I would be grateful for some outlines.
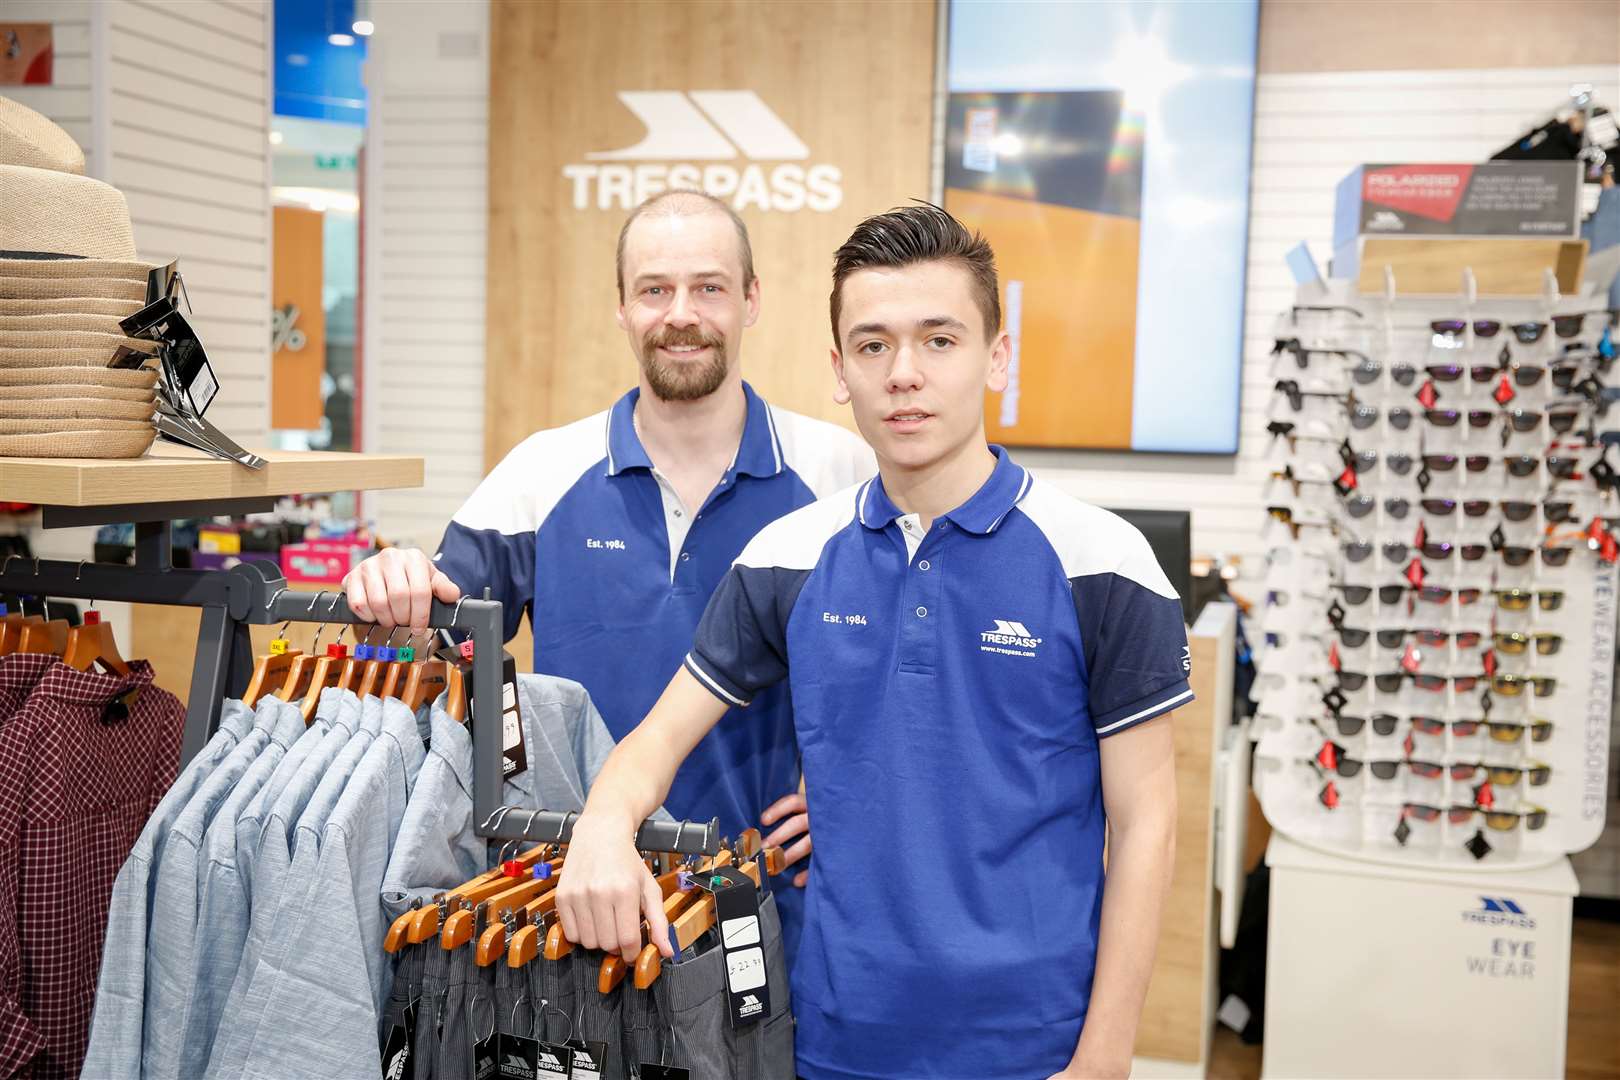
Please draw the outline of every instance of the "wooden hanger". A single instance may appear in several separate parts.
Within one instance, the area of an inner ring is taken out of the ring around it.
[[[716,902],[713,894],[704,890],[697,902],[670,924],[676,955],[688,948],[705,933],[714,928],[716,917]],[[648,945],[638,957],[635,968],[634,986],[641,990],[649,989],[661,974],[662,958],[655,946]],[[781,848],[773,847],[764,852],[765,872],[772,875],[781,871],[784,856]],[[753,859],[737,868],[758,887],[760,883],[761,860]]]
[[[440,934],[440,946],[447,950],[455,949],[471,940],[479,922],[478,911],[484,911],[486,925],[495,921],[506,911],[523,905],[532,899],[555,888],[564,861],[560,858],[547,861],[552,870],[546,878],[533,877],[534,867],[527,868],[524,877],[503,877],[504,887],[489,895],[468,903],[469,897],[463,896],[463,906],[448,917]]]
[[[552,867],[550,876],[543,880],[532,877],[528,880],[480,905],[480,917],[486,927],[479,936],[475,956],[476,965],[486,967],[507,953],[507,927],[504,917],[508,912],[523,912],[525,924],[544,917],[555,909],[557,885],[560,879],[561,860],[555,860],[548,864]]]
[[[69,667],[79,671],[87,671],[98,664],[118,675],[129,675],[129,665],[120,655],[111,626],[100,621],[100,614],[93,607],[85,612],[83,625],[70,629],[65,645],[64,660]]]
[[[0,656],[9,655],[18,651],[24,626],[44,622],[39,615],[6,614],[0,621]]]
[[[270,652],[258,656],[252,678],[241,700],[250,708],[255,707],[261,698],[281,688],[294,661],[301,655],[301,651],[289,647],[289,642],[280,634],[270,642]],[[281,633],[284,634],[289,624],[283,624]]]
[[[324,690],[335,687],[348,690],[349,686],[344,677],[352,670],[346,647],[336,643],[328,647],[327,654],[319,659],[314,666],[307,693],[300,707],[306,725],[313,722]]]
[[[670,923],[685,909],[698,899],[699,889],[693,888],[683,891],[678,887],[682,870],[678,867],[656,878],[663,897],[665,921]],[[601,993],[607,994],[622,982],[629,969],[622,956],[615,952],[604,957],[599,971],[598,988]],[[733,853],[727,851],[724,863],[718,858],[707,860],[691,872],[696,873],[711,872],[716,865],[726,865]],[[644,920],[641,925],[645,949],[648,929]],[[743,855],[744,842],[740,839],[734,853]],[[758,830],[751,829],[755,843],[759,840]]]
[[[497,866],[455,889],[436,895],[433,903],[426,904],[419,910],[400,916],[399,920],[411,918],[404,941],[413,944],[419,944],[432,938],[439,931],[441,908],[445,911],[447,919],[453,905],[458,910],[464,901],[471,907],[511,886],[513,880],[505,874],[502,866]],[[513,861],[527,870],[553,852],[553,845],[542,844],[517,855]]]
[[[24,623],[17,651],[24,653],[45,653],[62,656],[66,648],[70,626],[63,618],[45,621]]]
[[[465,690],[460,668],[443,660],[414,661],[399,697],[413,713],[438,696],[441,691],[448,691],[449,695],[445,704],[446,711],[456,722],[464,722],[465,710]]]

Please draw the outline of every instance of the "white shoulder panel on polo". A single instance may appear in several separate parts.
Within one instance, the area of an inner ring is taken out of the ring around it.
[[[854,520],[856,503],[865,483],[852,486],[783,516],[762,529],[745,548],[733,565],[753,569],[771,568],[809,571],[815,568],[828,541]]]
[[[801,478],[817,499],[825,498],[873,475],[877,470],[875,456],[869,447],[856,435],[837,425],[770,405],[767,414],[778,438],[787,467]]]
[[[1041,480],[1035,480],[1017,508],[1034,522],[1059,556],[1066,578],[1072,579],[1106,573],[1122,576],[1163,597],[1177,599],[1177,595],[1139,530],[1117,515],[1076,498]]]
[[[536,432],[514,447],[488,475],[458,511],[453,520],[467,529],[495,531],[505,535],[533,533],[590,466],[607,458],[609,412],[602,412],[564,426]]]

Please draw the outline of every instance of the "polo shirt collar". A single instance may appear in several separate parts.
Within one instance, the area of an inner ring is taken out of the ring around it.
[[[968,532],[983,535],[992,533],[1029,490],[1032,480],[1024,468],[1016,464],[1002,447],[992,444],[990,448],[997,461],[990,476],[966,502],[941,517]],[[888,496],[880,475],[871,479],[859,495],[858,514],[861,524],[869,529],[881,531],[904,514]]]
[[[768,404],[744,380],[742,387],[746,403],[745,428],[730,471],[758,477],[777,476],[784,468],[782,448]],[[628,469],[652,469],[653,465],[635,429],[634,411],[641,389],[635,386],[623,396],[609,409],[607,440],[607,474],[614,477]]]

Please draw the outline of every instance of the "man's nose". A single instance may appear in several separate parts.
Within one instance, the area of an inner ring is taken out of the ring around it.
[[[920,368],[915,362],[915,353],[910,346],[902,345],[893,352],[894,358],[889,369],[886,388],[891,393],[921,389],[925,381]]]
[[[664,321],[669,325],[681,327],[695,325],[698,321],[691,295],[686,289],[677,289],[674,297],[666,312]]]

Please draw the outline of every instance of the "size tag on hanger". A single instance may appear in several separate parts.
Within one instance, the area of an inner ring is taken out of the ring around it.
[[[570,1040],[567,1046],[569,1053],[569,1080],[601,1080],[606,1062],[607,1052],[606,1043],[601,1041]]]
[[[412,1063],[417,1011],[417,1003],[413,1001],[406,1007],[402,1020],[391,1025],[389,1031],[382,1044],[381,1059],[383,1080],[409,1080],[413,1073]]]
[[[539,1044],[536,1040],[516,1035],[500,1035],[499,1078],[503,1080],[536,1080],[537,1076],[566,1077],[566,1067],[559,1071],[542,1071],[539,1065]]]
[[[515,659],[503,650],[502,703],[502,764],[503,780],[507,780],[527,770],[528,764],[521,712],[520,698],[517,688]],[[476,694],[472,692],[475,663],[462,660],[461,665],[468,692],[468,716],[470,724],[476,719]]]
[[[731,1023],[734,1028],[755,1023],[770,1015],[771,1007],[760,916],[760,896],[753,883],[736,868],[727,866],[717,869],[716,875],[723,874],[730,882],[729,886],[715,891],[716,923],[719,928],[727,974]]]

